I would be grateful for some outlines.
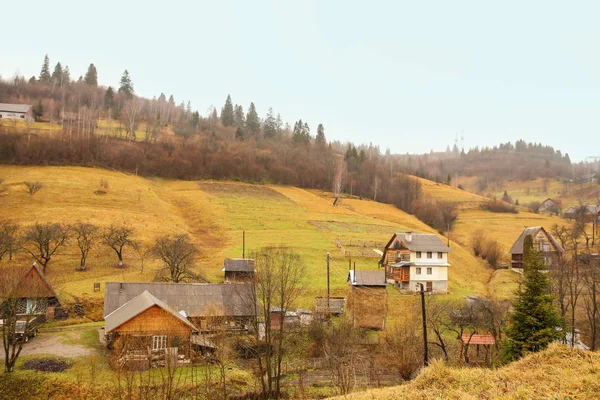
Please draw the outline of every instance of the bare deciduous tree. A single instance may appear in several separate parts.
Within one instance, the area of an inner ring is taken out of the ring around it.
[[[585,292],[583,298],[588,324],[590,331],[590,347],[593,352],[597,349],[600,338],[600,260],[594,259],[585,270],[583,283]]]
[[[42,266],[42,270],[44,274],[51,259],[58,249],[66,244],[69,237],[69,228],[59,223],[36,223],[25,230],[22,248],[32,255],[37,262]]]
[[[33,195],[35,194],[43,188],[43,184],[42,184],[38,181],[27,181],[29,182],[24,182],[28,192],[28,194]]]
[[[97,237],[98,227],[94,225],[89,223],[78,222],[71,227],[73,231],[77,240],[77,244],[81,254],[79,270],[86,270],[86,262],[90,252],[95,245]]]
[[[19,247],[19,236],[20,226],[16,223],[10,220],[2,220],[0,223],[0,262],[7,253],[10,261],[12,257]]]
[[[342,180],[344,164],[341,160],[337,163],[335,175],[333,181],[332,191],[334,196],[334,200],[333,205],[339,204],[339,200],[342,193],[342,187],[343,189]]]
[[[139,123],[140,118],[142,109],[142,100],[135,98],[133,98],[126,103],[123,109],[123,114],[124,122],[127,138],[129,140],[136,141],[136,133],[137,127]]]
[[[163,270],[159,272],[159,280],[168,280],[175,283],[192,280],[197,280],[201,277],[194,273],[192,269],[195,266],[199,252],[192,242],[190,237],[186,234],[172,236],[165,236],[157,238],[151,252],[157,257],[161,259],[165,265]]]
[[[135,247],[135,243],[132,238],[134,232],[132,228],[123,225],[121,226],[111,225],[104,229],[102,237],[104,244],[112,249],[118,257],[118,263],[119,267],[123,267],[123,253],[124,247],[129,246]]]
[[[395,324],[386,331],[382,339],[382,346],[389,369],[396,370],[401,377],[406,381],[411,380],[423,364],[423,344],[421,334],[416,327],[420,326],[418,321],[403,321],[403,323]]]
[[[337,389],[340,395],[345,395],[350,393],[354,388],[356,384],[356,367],[358,355],[356,351],[357,333],[353,326],[352,321],[343,318],[337,320],[326,330],[323,345],[326,363],[331,376],[332,382]]]

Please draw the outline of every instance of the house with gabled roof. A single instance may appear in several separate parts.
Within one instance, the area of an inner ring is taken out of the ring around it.
[[[539,211],[540,213],[544,212],[553,215],[561,215],[562,209],[562,200],[558,199],[549,198],[545,200],[540,204]]]
[[[20,104],[16,104],[0,103],[0,120],[20,120],[28,122],[34,121],[33,110],[32,105]]]
[[[419,290],[416,284],[422,284],[427,291],[433,293],[448,293],[448,274],[450,249],[436,234],[426,234],[407,232],[394,234],[385,247],[382,257],[379,262],[380,266],[384,268],[387,282],[393,284],[402,292],[409,293]]]
[[[19,297],[17,305],[17,315],[42,315],[48,319],[53,319],[57,307],[60,307],[60,303],[54,289],[38,265],[34,262],[31,267],[24,270],[22,277],[16,285],[15,295]]]
[[[533,240],[533,248],[541,252],[544,258],[547,267],[549,267],[561,257],[564,252],[564,250],[554,237],[541,226],[534,227],[526,227],[510,249],[509,253],[511,256],[511,264],[512,268],[521,269],[523,268],[523,262],[524,244],[526,236],[531,236]]]

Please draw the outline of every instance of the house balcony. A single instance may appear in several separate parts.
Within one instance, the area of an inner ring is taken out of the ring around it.
[[[394,271],[393,276],[394,281],[399,282],[409,282],[410,280],[410,275],[411,274],[400,271]]]
[[[410,254],[408,253],[400,253],[402,254],[397,254],[396,257],[395,261],[398,262],[410,262]]]

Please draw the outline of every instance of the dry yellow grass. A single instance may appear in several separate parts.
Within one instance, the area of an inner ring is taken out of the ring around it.
[[[546,350],[536,354],[532,354],[519,361],[498,369],[466,368],[451,368],[438,361],[421,372],[413,381],[401,386],[365,391],[342,397],[351,400],[384,399],[558,399],[597,399],[600,392],[600,354],[581,350],[577,350],[555,343]]]
[[[487,199],[483,197],[468,191],[459,189],[455,187],[419,178],[418,178],[422,185],[422,189],[424,194],[440,201],[448,201],[461,203],[462,207],[476,206]]]
[[[345,296],[348,289],[346,283],[348,259],[336,246],[336,239],[351,244],[364,253],[352,257],[358,269],[376,269],[378,257],[369,244],[376,243],[380,249],[396,231],[434,232],[414,217],[391,206],[367,200],[344,199],[341,206],[333,207],[330,194],[291,187],[253,185],[243,183],[174,181],[158,179],[148,179],[101,169],[73,167],[30,167],[0,166],[0,175],[9,189],[1,199],[0,218],[13,218],[26,225],[39,221],[72,223],[79,220],[89,221],[99,225],[125,223],[135,228],[137,240],[147,248],[156,236],[174,233],[189,233],[201,249],[203,254],[198,267],[214,283],[222,280],[221,266],[223,257],[241,257],[242,231],[246,231],[247,252],[266,245],[280,245],[292,247],[301,255],[307,267],[307,283],[301,299],[302,305],[310,307],[315,296],[324,295],[326,286],[325,261],[326,253],[331,252],[332,295]],[[90,271],[75,272],[78,265],[77,248],[71,246],[55,256],[48,269],[48,277],[66,299],[86,293],[92,296],[102,296],[102,292],[92,293],[93,283],[117,280],[151,280],[160,264],[156,260],[146,257],[142,273],[140,256],[132,250],[127,251],[125,259],[129,266],[122,270],[114,267],[116,257],[108,250],[99,246],[89,259]],[[469,293],[486,294],[486,285],[492,271],[457,243],[452,243],[450,286],[451,296],[463,296]],[[27,195],[24,181],[40,181],[45,187],[33,196]],[[401,304],[407,296],[390,296],[391,304]],[[22,254],[17,262],[29,262],[29,258]],[[108,189],[100,187],[101,180],[108,182]],[[391,318],[398,308],[390,308]],[[369,243],[364,247],[356,247],[361,242]]]

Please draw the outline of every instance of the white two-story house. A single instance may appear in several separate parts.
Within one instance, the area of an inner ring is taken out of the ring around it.
[[[394,234],[384,249],[380,264],[385,270],[387,283],[392,283],[403,292],[414,292],[420,290],[418,283],[422,283],[426,291],[434,293],[448,293],[448,270],[450,266],[448,258],[450,249],[436,234],[420,234],[409,232]]]

